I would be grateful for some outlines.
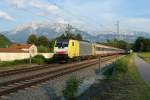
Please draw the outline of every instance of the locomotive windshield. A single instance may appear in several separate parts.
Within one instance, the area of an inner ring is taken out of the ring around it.
[[[56,41],[56,43],[55,47],[59,47],[60,49],[60,47],[65,48],[63,47],[68,47],[68,41]]]

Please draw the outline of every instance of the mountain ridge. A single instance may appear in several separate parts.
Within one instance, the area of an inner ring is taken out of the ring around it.
[[[27,39],[30,34],[36,34],[38,36],[44,35],[48,37],[50,39],[60,36],[60,35],[65,33],[66,30],[68,30],[72,32],[74,34],[78,34],[78,33],[82,35],[83,39],[88,40],[95,42],[100,42],[108,40],[115,38],[127,41],[128,42],[133,43],[137,38],[137,37],[141,36],[150,38],[150,34],[145,32],[140,32],[136,31],[131,34],[125,33],[127,34],[117,34],[113,32],[109,33],[103,33],[96,35],[94,35],[90,33],[83,31],[77,28],[75,28],[68,24],[62,23],[55,23],[51,24],[45,23],[32,23],[30,24],[26,24],[20,25],[13,29],[9,31],[2,32],[5,36],[9,38],[11,41],[19,43],[25,43]]]

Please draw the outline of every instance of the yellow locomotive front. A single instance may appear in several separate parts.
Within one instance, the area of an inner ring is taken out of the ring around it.
[[[69,40],[65,39],[67,40],[64,39],[62,40],[57,40],[55,41],[54,52],[54,57],[59,58],[64,58],[62,59],[69,58],[73,58],[79,56],[79,41],[77,40],[70,40],[72,39]]]

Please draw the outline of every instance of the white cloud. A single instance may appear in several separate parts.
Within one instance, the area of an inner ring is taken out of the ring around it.
[[[12,5],[15,6],[17,7],[15,8],[24,8],[26,5],[26,1],[29,1],[27,0],[12,0]]]
[[[150,19],[146,18],[130,18],[125,20],[127,21],[123,23],[131,29],[141,31],[150,32],[150,27],[149,29],[150,23]]]
[[[31,6],[42,10],[45,10],[50,13],[56,13],[54,12],[58,11],[59,8],[55,5],[43,3],[44,2],[32,1],[30,3]]]
[[[5,12],[0,11],[0,18],[5,20],[14,21],[14,18],[9,15]]]
[[[1,0],[3,1],[8,4],[9,4],[14,7],[19,9],[24,8],[26,8],[28,4],[29,1],[32,1],[30,0]]]

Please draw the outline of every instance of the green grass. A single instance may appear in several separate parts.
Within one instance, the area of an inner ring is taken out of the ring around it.
[[[104,86],[107,87],[104,91],[105,92],[103,92],[98,95],[98,93],[94,96],[90,97],[89,100],[150,100],[150,88],[141,77],[138,72],[134,62],[134,56],[132,55],[128,56],[127,56],[122,59],[123,60],[127,61],[128,67],[128,71],[125,73],[117,73],[116,77],[115,75],[111,80],[105,80],[105,84],[106,82],[107,84],[106,86],[104,84],[103,89],[104,87]]]
[[[12,69],[20,67],[23,67],[20,65],[25,65],[30,64],[30,60],[28,59],[24,59],[22,60],[8,61],[6,61],[0,62],[0,70],[3,69]],[[52,59],[46,59],[42,56],[40,55],[36,55],[38,56],[32,57],[31,62],[33,64],[45,64],[53,62],[50,60]]]
[[[24,60],[20,60],[10,61],[6,61],[0,62],[0,67],[12,66],[17,65],[29,63],[29,60],[25,59]]]
[[[138,53],[138,56],[145,60],[146,61],[150,63],[150,52],[148,53]]]
[[[29,59],[24,59],[22,60],[8,61],[6,61],[0,62],[0,70],[6,70],[13,69],[20,68],[24,66],[25,67],[29,67],[24,65],[30,64],[29,63]]]

